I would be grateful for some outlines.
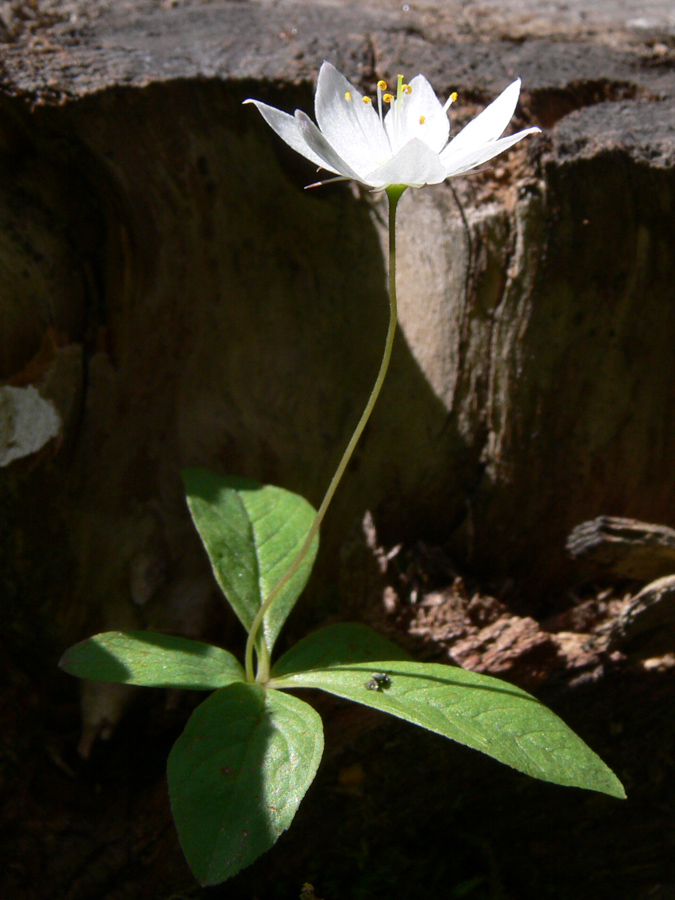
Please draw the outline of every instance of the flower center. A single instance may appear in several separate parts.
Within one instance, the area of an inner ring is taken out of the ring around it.
[[[398,147],[399,139],[400,135],[401,111],[404,96],[412,93],[412,89],[410,85],[404,82],[404,76],[399,74],[397,77],[397,86],[396,95],[387,91],[387,83],[383,80],[378,81],[377,86],[377,100],[379,117],[387,138],[392,154],[395,152],[394,147]],[[393,116],[393,145],[388,133],[384,126],[384,117],[383,104],[392,104]]]
[[[395,94],[389,91],[387,82],[383,80],[377,81],[377,106],[379,118],[387,139],[392,156],[400,149],[406,136],[403,132],[403,105],[406,95],[410,95],[413,91],[412,87],[404,81],[404,76],[399,74],[396,79],[397,85]],[[385,128],[385,119],[384,104],[390,105],[392,110],[391,128]],[[452,92],[443,106],[443,111],[447,113],[448,109],[458,98],[457,92]],[[421,114],[418,120],[419,126],[424,126],[427,121],[427,115]],[[363,96],[363,103],[372,103],[371,98]],[[346,92],[345,98],[351,101],[351,92]]]

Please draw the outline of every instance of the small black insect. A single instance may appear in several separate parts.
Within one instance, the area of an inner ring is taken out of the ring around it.
[[[365,688],[369,690],[382,691],[391,685],[391,678],[385,673],[374,672],[369,680],[365,684]]]

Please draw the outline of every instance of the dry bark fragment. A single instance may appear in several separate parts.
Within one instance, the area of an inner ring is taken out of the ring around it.
[[[571,556],[582,563],[586,571],[593,571],[594,575],[648,581],[675,570],[675,529],[666,526],[641,522],[633,519],[605,516],[582,523],[574,528],[568,537],[566,547]]]

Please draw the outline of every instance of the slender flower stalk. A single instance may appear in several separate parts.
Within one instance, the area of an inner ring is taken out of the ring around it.
[[[253,682],[253,652],[257,651],[258,665],[255,680],[264,683],[269,679],[270,659],[264,640],[258,637],[265,614],[280,592],[300,567],[319,529],[330,503],[378,398],[390,361],[397,322],[396,277],[396,212],[399,199],[407,188],[435,184],[479,166],[540,128],[532,127],[507,137],[501,137],[514,113],[520,90],[520,79],[515,81],[494,101],[449,142],[450,127],[447,112],[458,96],[455,92],[442,105],[425,77],[419,74],[408,84],[398,75],[395,95],[388,91],[386,82],[379,81],[377,87],[377,111],[369,97],[363,95],[328,62],[324,62],[319,73],[315,101],[316,124],[300,109],[292,116],[256,100],[244,101],[254,104],[268,123],[286,143],[306,158],[335,175],[328,181],[355,180],[377,191],[386,191],[389,204],[389,322],[380,369],[363,413],[349,442],[305,540],[289,568],[274,586],[261,606],[250,628],[245,655],[246,678]]]
[[[259,653],[257,680],[265,683],[269,677],[269,658],[262,640],[255,644],[256,636],[266,613],[272,603],[287,582],[292,578],[304,559],[319,529],[330,503],[379,396],[390,362],[397,323],[396,267],[396,212],[399,200],[405,190],[405,186],[390,186],[386,191],[389,204],[389,277],[388,281],[389,303],[389,319],[383,355],[377,377],[363,412],[342,457],[304,542],[290,566],[281,578],[274,586],[260,608],[251,626],[246,647],[245,660],[247,679],[253,681],[253,650],[255,645]]]

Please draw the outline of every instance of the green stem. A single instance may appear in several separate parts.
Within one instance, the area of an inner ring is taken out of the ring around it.
[[[399,200],[405,190],[405,186],[396,185],[389,187],[386,191],[389,203],[389,321],[383,356],[377,377],[365,408],[331,481],[312,525],[299,551],[289,568],[272,589],[255,617],[248,635],[245,657],[246,677],[249,682],[253,682],[253,653],[260,626],[267,611],[280,592],[297,571],[308,551],[319,529],[330,503],[377,400],[389,366],[397,323],[396,272],[396,235],[395,231],[396,211]],[[259,643],[262,650],[258,648],[258,669],[256,680],[264,683],[269,679],[269,655],[263,646],[265,638],[261,637]]]

